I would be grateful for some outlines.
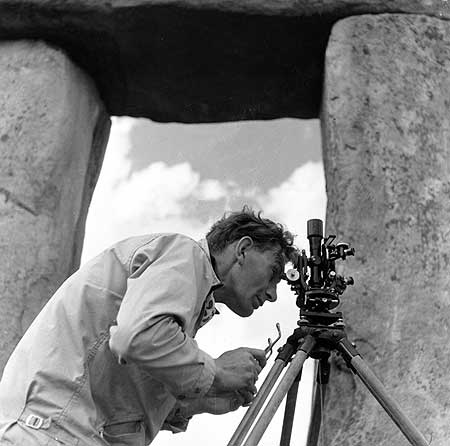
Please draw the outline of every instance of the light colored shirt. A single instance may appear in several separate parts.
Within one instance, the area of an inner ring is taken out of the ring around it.
[[[0,445],[16,425],[35,436],[56,437],[78,445],[98,445],[115,444],[110,438],[105,442],[105,433],[112,426],[135,422],[142,426],[133,445],[143,445],[151,442],[163,425],[171,427],[167,416],[175,407],[177,399],[202,397],[209,389],[215,377],[215,361],[198,347],[194,337],[198,329],[214,315],[213,289],[221,285],[214,271],[206,241],[197,242],[180,234],[155,234],[123,240],[97,256],[66,280],[40,313],[22,338],[7,364],[0,385]],[[174,431],[181,427],[174,425]]]

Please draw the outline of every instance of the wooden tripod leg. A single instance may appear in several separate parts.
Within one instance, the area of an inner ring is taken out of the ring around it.
[[[308,356],[313,349],[317,340],[310,335],[307,335],[304,342],[293,358],[285,374],[282,378],[278,386],[275,390],[271,398],[249,436],[244,444],[246,446],[256,446],[270,423],[279,406],[289,390]]]
[[[244,416],[229,442],[227,446],[240,446],[247,434],[252,424],[258,415],[259,412],[265,401],[273,388],[285,365],[284,360],[277,359],[274,365],[267,376],[255,399],[250,406]]]
[[[299,384],[301,380],[302,368],[288,392],[287,396],[281,435],[280,446],[289,446],[291,438],[294,417],[295,413],[297,398]]]
[[[322,410],[324,406],[327,385],[329,380],[330,366],[328,356],[325,358],[321,358],[317,364],[316,377],[316,381],[314,385],[311,414],[307,440],[307,446],[316,446],[318,443],[322,418]]]
[[[430,446],[424,437],[418,430],[413,423],[403,412],[398,404],[387,391],[386,389],[371,370],[347,338],[343,338],[338,344],[337,348],[343,355],[352,370],[357,374],[364,384],[381,405],[390,417],[399,428],[408,440],[412,446]]]

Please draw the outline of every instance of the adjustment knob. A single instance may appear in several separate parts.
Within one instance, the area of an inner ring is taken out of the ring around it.
[[[353,277],[349,276],[350,277],[346,277],[345,280],[346,285],[354,285],[354,281]]]
[[[297,281],[300,277],[300,273],[295,269],[290,269],[286,272],[286,276],[289,281]]]

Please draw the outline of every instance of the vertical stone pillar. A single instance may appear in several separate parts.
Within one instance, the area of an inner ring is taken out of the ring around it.
[[[109,133],[110,122],[92,80],[71,62],[63,52],[42,42],[26,41],[0,42],[0,265],[0,372],[20,337],[57,287],[78,267],[84,235],[84,224],[91,196],[97,179]]]
[[[342,309],[348,324],[348,333],[367,362],[433,446],[446,446],[450,438],[450,83],[450,23],[439,19],[410,15],[375,15],[348,18],[337,23],[332,31],[326,56],[326,72],[322,111],[324,155],[328,199],[326,233],[337,234],[340,240],[349,241],[356,250],[356,257],[345,261],[344,274],[354,276],[356,284],[344,293]],[[403,446],[410,445],[359,380],[337,359],[332,370],[330,390],[326,404],[321,445],[351,445]]]

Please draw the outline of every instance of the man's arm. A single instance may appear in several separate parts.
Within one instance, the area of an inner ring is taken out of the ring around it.
[[[238,349],[224,358],[220,357],[215,360],[199,348],[194,339],[187,334],[192,328],[200,312],[203,301],[209,291],[208,271],[205,266],[204,252],[196,243],[186,237],[174,235],[169,235],[158,238],[141,248],[134,254],[133,258],[139,258],[142,266],[129,278],[127,289],[117,316],[117,325],[111,327],[110,348],[121,363],[132,362],[137,364],[154,378],[164,383],[177,399],[202,397],[210,390],[220,393],[244,389],[253,389],[255,380],[261,366],[255,359],[255,354],[259,361],[263,361],[263,352],[256,353],[246,349]]]
[[[208,354],[199,349],[194,339],[188,335],[201,309],[202,302],[208,292],[208,279],[204,277],[205,271],[204,253],[198,245],[187,237],[175,235],[168,235],[157,238],[137,251],[130,261],[130,270],[135,259],[139,259],[142,267],[133,273],[128,280],[127,288],[117,316],[117,325],[110,328],[110,348],[121,363],[132,362],[137,364],[154,378],[162,381],[177,398],[200,396],[208,391],[215,377],[215,362]]]

